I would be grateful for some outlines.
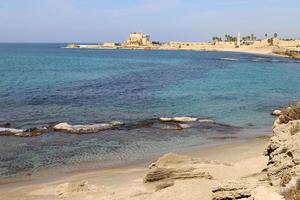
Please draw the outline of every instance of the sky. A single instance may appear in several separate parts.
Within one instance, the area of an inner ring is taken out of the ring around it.
[[[226,34],[236,35],[238,31],[243,35],[248,35],[252,33],[262,38],[267,33],[271,35],[276,32],[281,38],[300,38],[300,26],[299,22],[300,16],[300,0],[294,0],[176,0],[0,0],[0,42],[85,42],[94,43],[110,41],[121,42],[127,37],[130,32],[143,32],[149,34],[152,41],[206,41],[211,40],[212,36],[223,36]]]

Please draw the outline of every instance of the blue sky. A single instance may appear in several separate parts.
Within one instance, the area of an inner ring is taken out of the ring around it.
[[[300,38],[300,26],[299,22],[300,16],[300,0],[294,0],[179,0],[0,0],[0,42],[89,42],[122,41],[126,38],[129,32],[138,31],[144,32],[150,34],[152,40],[167,41],[171,40],[192,41],[204,41],[209,40],[213,35],[222,36],[227,33],[230,34],[236,34],[239,30],[242,35],[253,33],[261,37],[266,33],[272,34],[276,32],[282,37],[295,37]]]

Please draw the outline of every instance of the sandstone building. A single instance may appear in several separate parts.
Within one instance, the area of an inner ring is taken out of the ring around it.
[[[123,46],[126,47],[134,47],[147,46],[151,45],[150,36],[143,33],[139,33],[135,32],[133,33],[131,33],[127,39],[127,40],[124,41]]]

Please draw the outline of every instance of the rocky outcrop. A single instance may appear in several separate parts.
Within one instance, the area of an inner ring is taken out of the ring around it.
[[[272,115],[276,116],[280,116],[281,114],[281,110],[274,110],[272,113]]]
[[[24,129],[6,128],[1,128],[0,126],[0,136],[12,136],[25,137],[38,136],[42,134],[47,131],[47,128],[38,128]]]
[[[114,128],[121,126],[124,123],[117,121],[113,121],[109,123],[105,123],[86,125],[71,125],[67,123],[60,123],[54,126],[53,129],[56,131],[62,131],[64,132],[78,134],[93,133],[97,132]]]
[[[201,178],[212,179],[212,177],[208,172],[204,172],[197,169],[198,168],[186,167],[183,167],[179,168],[154,168],[149,171],[146,176],[144,180],[145,183],[149,182],[153,182],[158,181],[165,179],[184,179],[197,178]]]
[[[213,196],[212,199],[215,200],[235,200],[239,199],[248,200],[253,200],[253,198],[251,198],[251,189],[250,189],[248,184],[240,182],[229,182],[221,184],[220,184],[214,187],[212,191],[213,192]]]
[[[236,181],[230,181],[223,183],[220,184],[214,187],[212,191],[212,199],[215,200],[284,200],[283,196],[280,195],[276,192],[270,187],[269,186],[257,185],[253,185],[244,181],[238,180]]]
[[[170,153],[163,156],[149,166],[150,170],[146,175],[144,179],[145,184],[146,183],[167,180],[186,179],[199,178],[212,179],[212,176],[207,172],[201,170],[197,168],[194,164],[197,163],[195,160],[188,156],[179,155],[171,153]]]
[[[275,122],[273,128],[273,135],[267,148],[266,147],[265,155],[269,157],[269,160],[267,168],[267,174],[269,178],[271,184],[276,185],[284,186],[295,176],[300,176],[300,120],[296,120],[290,121],[286,124],[280,122],[280,116]]]

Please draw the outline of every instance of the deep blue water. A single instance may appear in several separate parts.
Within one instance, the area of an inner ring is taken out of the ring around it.
[[[103,50],[67,49],[61,48],[66,44],[0,44],[0,123],[10,122],[12,127],[23,128],[46,125],[61,122],[80,124],[104,122],[112,120],[120,120],[131,123],[166,116],[184,116],[207,117],[231,126],[202,126],[196,129],[187,129],[180,132],[166,132],[150,128],[140,128],[132,130],[113,130],[87,135],[72,135],[61,133],[50,133],[33,138],[0,137],[0,175],[14,174],[19,171],[30,171],[63,164],[75,164],[85,161],[98,161],[103,164],[140,159],[148,156],[178,149],[202,145],[212,141],[207,139],[212,135],[235,134],[239,128],[258,128],[271,127],[273,120],[270,111],[296,100],[300,99],[300,62],[292,59],[257,55],[223,52],[169,51],[133,50]]]

